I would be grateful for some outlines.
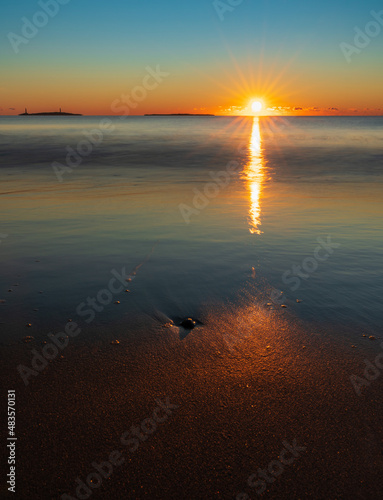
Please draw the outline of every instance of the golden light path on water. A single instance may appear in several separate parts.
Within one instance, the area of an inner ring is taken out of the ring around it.
[[[261,227],[261,202],[262,186],[265,178],[263,157],[262,150],[262,143],[260,129],[259,117],[254,117],[253,121],[252,130],[249,146],[249,162],[243,173],[248,185],[250,193],[250,205],[249,209],[250,227],[249,231],[253,234],[261,234],[260,225]]]

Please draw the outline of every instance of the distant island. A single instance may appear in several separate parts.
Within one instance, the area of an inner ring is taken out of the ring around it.
[[[25,107],[25,112],[18,115],[21,116],[83,116],[82,114],[78,114],[65,112],[62,112],[61,107],[60,110],[57,112],[46,112],[32,113],[28,113],[26,108]]]
[[[210,116],[216,116],[213,114],[198,114],[180,113],[173,113],[169,114],[146,114],[143,116]]]

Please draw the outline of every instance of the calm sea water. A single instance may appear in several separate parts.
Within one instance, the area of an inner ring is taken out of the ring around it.
[[[234,304],[249,293],[260,303],[287,304],[286,314],[334,329],[347,330],[356,335],[383,331],[383,240],[382,231],[383,195],[383,118],[366,117],[296,118],[154,117],[107,118],[103,117],[0,117],[1,188],[0,193],[0,291],[1,339],[13,336],[30,321],[45,335],[51,329],[59,330],[68,318],[78,319],[77,306],[107,287],[112,270],[132,272],[133,281],[126,283],[131,292],[114,295],[112,303],[96,314],[98,323],[107,324],[123,316],[129,326],[129,314],[156,315],[172,318],[187,316],[203,317],[204,310],[214,304]],[[323,241],[333,245],[325,249]]]

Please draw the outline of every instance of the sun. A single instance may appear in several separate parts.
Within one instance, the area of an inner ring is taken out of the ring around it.
[[[260,112],[262,110],[263,106],[262,102],[258,101],[253,101],[251,104],[251,108],[254,113]]]

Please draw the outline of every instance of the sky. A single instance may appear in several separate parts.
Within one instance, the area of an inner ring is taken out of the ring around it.
[[[162,2],[155,0],[75,0],[2,0],[0,21],[0,114],[19,114],[27,108],[29,113],[58,110],[93,115],[164,113],[205,113],[239,115],[252,114],[251,102],[258,101],[262,103],[261,115],[383,114],[383,6],[380,1],[334,0],[309,1],[305,0],[169,0]],[[42,16],[43,6],[51,12]],[[377,21],[370,12],[375,10]]]

